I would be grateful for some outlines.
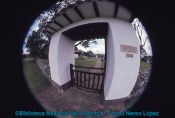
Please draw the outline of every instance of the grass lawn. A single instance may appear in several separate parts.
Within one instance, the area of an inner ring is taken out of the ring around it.
[[[140,69],[143,70],[150,70],[151,69],[151,65],[147,63],[141,61],[140,64]]]
[[[75,59],[75,65],[77,66],[90,67],[94,67],[96,63],[96,58],[86,58],[80,57],[82,58]],[[76,68],[76,70],[79,70],[88,72],[89,70],[90,69],[80,68]]]
[[[32,92],[37,93],[42,91],[49,87],[51,84],[48,79],[49,78],[47,78],[43,75],[41,71],[37,65],[33,60],[32,58],[24,58],[23,61],[23,68],[25,77],[28,85]]]

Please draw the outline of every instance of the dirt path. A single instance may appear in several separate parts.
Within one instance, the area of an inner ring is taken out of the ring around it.
[[[105,104],[103,105],[101,101],[101,95],[94,93],[87,92],[80,89],[79,89],[72,87],[62,93],[58,93],[58,92],[55,87],[51,87],[35,96],[40,103],[41,103],[43,107],[47,109],[49,111],[97,111],[106,112],[110,110],[113,111],[123,111],[124,109],[125,108],[123,103],[118,103],[114,104],[114,103],[106,105]],[[102,116],[102,118],[113,118],[112,116],[106,115],[107,116]],[[80,116],[76,118],[83,118],[81,117],[88,118],[95,118],[97,117],[92,117]],[[68,117],[59,117],[62,118],[74,118],[70,116],[66,116]]]
[[[99,68],[101,68],[101,59],[97,58],[97,59],[96,63],[94,67]]]
[[[105,113],[106,111],[106,114],[109,110],[112,111],[121,111],[125,110],[125,106],[123,102],[119,102],[106,104],[103,104],[101,94],[98,94],[85,91],[82,90],[74,87],[71,87],[62,93],[56,88],[52,86],[51,86],[44,90],[44,91],[39,93],[36,95],[36,99],[41,103],[43,107],[47,109],[49,111],[101,111]],[[101,68],[101,60],[97,58],[96,63],[94,66],[96,68]],[[105,115],[101,117],[104,118],[113,118],[113,117],[109,115]],[[95,72],[97,73],[102,70],[94,69],[92,69],[91,72]],[[88,118],[96,118],[94,117],[79,116],[76,118],[83,118],[81,117]],[[65,118],[74,118],[71,116],[65,116],[67,117],[62,117]],[[62,118],[61,116],[60,118]]]
[[[101,59],[97,58],[96,61],[96,65],[95,63],[94,68],[101,68]],[[100,73],[101,71],[102,70],[95,69],[91,69],[90,72]]]

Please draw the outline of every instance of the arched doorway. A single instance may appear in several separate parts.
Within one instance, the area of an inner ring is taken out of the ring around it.
[[[98,62],[98,65],[95,67],[89,63],[88,65],[86,64],[85,65],[85,66],[78,65],[74,64],[76,65],[71,64],[70,67],[71,81],[71,85],[79,88],[93,92],[97,92],[102,93],[103,91],[104,84],[105,70],[106,64],[105,49],[104,52],[104,56],[105,57],[101,58],[96,57],[98,56],[96,53],[96,55],[92,53],[92,54],[86,52],[82,52],[81,56],[85,56],[84,57],[92,60],[93,59]],[[108,23],[102,22],[98,23],[90,23],[78,26],[75,27],[63,32],[64,35],[75,41],[81,41],[79,42],[86,40],[85,46],[86,45],[88,45],[88,41],[93,40],[93,41],[99,39],[99,40],[103,40],[103,38],[105,43],[106,41],[106,40],[108,32]],[[100,59],[103,59],[104,63],[103,68],[100,67],[101,61]],[[103,44],[104,48],[106,48],[106,43]],[[97,50],[98,48],[98,43],[96,46]],[[84,60],[84,63],[87,63],[85,62]],[[76,62],[78,61],[77,59]]]
[[[76,34],[77,33],[70,34],[73,35],[72,37],[71,37],[67,31],[71,31],[72,28],[73,30],[72,31],[76,31],[76,27],[84,26],[88,24],[95,23],[104,23],[108,24],[107,34],[106,42],[107,40],[107,46],[106,66],[105,71],[103,91],[104,91],[104,96],[105,100],[111,100],[124,98],[128,96],[131,92],[134,86],[137,79],[140,64],[140,60],[139,43],[135,34],[135,32],[131,24],[125,21],[120,20],[111,18],[92,18],[94,19],[89,19],[80,21],[72,24],[64,28],[53,35],[51,40],[49,52],[49,59],[52,79],[59,85],[64,87],[71,83],[71,77],[68,73],[70,72],[70,64],[74,64],[74,42],[71,38]],[[131,66],[126,66],[128,65],[133,65]],[[132,55],[133,56],[128,56],[128,55]],[[92,34],[89,35],[92,36]],[[97,34],[99,33],[94,33]]]

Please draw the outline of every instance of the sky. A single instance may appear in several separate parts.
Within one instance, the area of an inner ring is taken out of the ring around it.
[[[23,44],[23,48],[21,49],[23,49],[23,53],[26,54],[28,54],[27,49],[26,47],[25,49],[26,44],[28,40],[29,35],[34,31],[37,31],[39,29],[38,24],[39,24],[39,20],[36,20],[39,18],[36,18],[36,19],[32,24],[27,33]]]
[[[86,52],[89,50],[90,50],[95,54],[105,54],[105,40],[103,39],[95,39],[97,43],[98,44],[94,44],[94,43],[89,46],[88,48],[84,48],[82,45],[78,45],[77,48],[80,50],[82,50]]]

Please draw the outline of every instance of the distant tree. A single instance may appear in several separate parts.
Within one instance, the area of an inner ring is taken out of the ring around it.
[[[96,55],[100,58],[105,58],[105,54],[98,54]]]
[[[34,59],[39,58],[45,58],[46,56],[46,51],[47,53],[50,37],[47,33],[43,32],[47,24],[51,19],[55,13],[56,11],[55,12],[55,7],[52,8],[47,11],[45,11],[35,20],[38,20],[39,24],[38,25],[38,30],[31,31],[33,32],[28,36],[28,39],[26,43],[27,52],[28,51],[30,56],[34,57]]]
[[[90,50],[86,52],[86,55],[89,57],[95,57],[95,54],[91,51]]]
[[[77,46],[76,48],[75,46],[75,51],[78,50]]]
[[[62,6],[63,8],[63,3],[58,2],[55,4],[49,9],[45,11],[41,14],[40,15],[37,20],[38,20],[39,24],[38,25],[38,30],[34,31],[33,30],[31,34],[30,34],[26,43],[26,47],[29,53],[29,55],[34,57],[35,59],[39,57],[41,58],[42,57],[46,57],[46,53],[48,53],[48,49],[50,37],[48,33],[44,32],[46,27],[47,27],[47,24],[52,21],[52,20],[56,15],[57,11],[58,13]]]
[[[89,47],[91,44],[97,44],[97,41],[94,39],[96,38],[92,39],[87,39],[75,42],[75,47],[77,47],[79,45],[83,46],[85,48]]]
[[[88,52],[87,50],[87,53],[93,55],[94,53],[93,52],[89,50]]]
[[[48,43],[48,40],[44,40],[41,36],[38,31],[33,31],[29,37],[28,36],[28,40],[26,46],[30,56],[34,57],[34,59],[38,58],[42,58],[44,55],[43,50],[44,52],[43,48],[44,49],[47,44],[48,46],[49,41]]]
[[[48,33],[44,32],[47,27],[47,24],[51,22],[56,16],[58,13],[66,8],[70,5],[76,4],[77,0],[62,0],[64,1],[59,1],[55,4],[49,9],[45,11],[41,14],[40,15],[37,20],[39,21],[38,27],[39,27],[37,31],[32,31],[32,33],[30,34],[26,43],[26,47],[28,51],[30,56],[32,56],[36,58],[39,57],[43,57],[43,55],[47,55],[44,53],[49,52],[44,50],[48,50],[48,48],[50,37]],[[93,41],[93,38],[90,42],[90,40],[84,40],[79,42],[82,42],[78,44],[82,44],[85,47],[89,47],[89,46],[92,42],[94,43],[97,41]]]
[[[149,38],[147,35],[147,37],[143,39],[143,32],[145,32],[145,29],[142,24],[139,20],[140,19],[135,18],[137,19],[134,19],[133,23],[132,23],[134,28],[136,31],[136,33],[139,39],[140,43],[140,48],[141,58],[145,58],[143,57],[147,56],[147,53],[145,49],[144,48],[144,47],[146,43],[146,42]]]

